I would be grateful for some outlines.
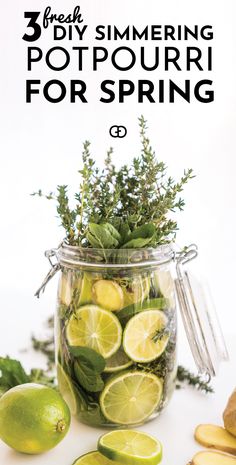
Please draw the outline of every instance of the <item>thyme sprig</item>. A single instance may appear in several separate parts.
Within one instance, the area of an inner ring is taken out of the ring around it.
[[[181,386],[185,383],[186,383],[191,386],[198,390],[203,391],[206,393],[213,393],[214,391],[212,387],[209,383],[210,379],[206,381],[200,375],[196,375],[192,373],[188,370],[182,366],[179,366],[177,372],[177,380],[182,384],[177,384],[177,388],[181,388]]]
[[[71,209],[67,185],[58,185],[56,194],[51,193],[44,195],[41,189],[33,194],[47,199],[56,201],[57,212],[66,234],[66,239],[69,244],[90,247],[94,245],[90,243],[90,224],[100,225],[102,230],[104,224],[113,226],[121,237],[116,248],[123,248],[128,240],[128,236],[135,232],[137,240],[136,230],[141,226],[149,228],[155,226],[155,232],[149,240],[134,242],[136,247],[155,246],[174,241],[178,227],[177,223],[172,217],[173,213],[183,210],[185,204],[184,200],[180,195],[188,181],[194,177],[192,169],[186,170],[180,180],[177,182],[167,174],[167,167],[164,162],[158,160],[147,134],[147,123],[142,115],[139,121],[141,148],[141,154],[133,159],[130,165],[124,165],[118,170],[112,162],[113,149],[109,150],[106,156],[103,169],[99,169],[96,165],[90,151],[90,141],[84,141],[82,156],[83,167],[79,171],[80,179],[79,192],[74,194],[76,206]],[[106,248],[106,241],[100,244],[102,248]],[[141,238],[146,237],[142,228],[142,234]]]

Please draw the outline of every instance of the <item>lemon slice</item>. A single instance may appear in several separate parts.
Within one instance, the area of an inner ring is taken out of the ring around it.
[[[145,420],[154,412],[161,400],[163,388],[163,383],[156,375],[142,371],[125,372],[109,380],[100,396],[100,403],[101,409],[105,417],[110,421],[117,424],[128,425],[134,425],[142,423]]]
[[[115,372],[123,370],[131,366],[134,363],[129,358],[124,351],[122,347],[120,347],[120,349],[112,356],[106,360],[106,367],[104,371],[107,372]]]
[[[162,445],[157,439],[150,435],[139,431],[127,430],[119,430],[117,431],[112,431],[102,436],[98,442],[98,450],[109,459],[118,461],[123,464],[128,465],[158,465],[162,459]]]
[[[76,394],[72,383],[69,377],[64,370],[60,364],[58,364],[57,367],[57,377],[59,389],[61,394],[68,406],[70,410],[72,415],[75,415],[77,412],[77,405]]]
[[[116,462],[110,460],[98,452],[97,451],[95,452],[91,452],[84,455],[77,459],[73,464],[74,465],[116,465]]]
[[[159,357],[164,351],[167,345],[169,338],[169,334],[162,331],[167,327],[168,320],[163,311],[157,310],[146,310],[146,311],[139,313],[129,320],[129,321],[125,328],[124,332],[123,343],[124,349],[129,358],[136,362],[143,363],[149,362]],[[160,332],[160,336],[158,339],[158,332]]]
[[[120,322],[114,314],[95,305],[86,305],[79,308],[70,318],[66,330],[66,335],[68,342],[71,346],[79,346],[91,348],[101,354],[105,358],[111,357],[119,348],[121,344],[122,334],[122,330]]]

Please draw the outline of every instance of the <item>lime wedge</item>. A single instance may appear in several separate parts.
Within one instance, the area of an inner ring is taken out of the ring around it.
[[[130,430],[118,430],[116,431],[112,431],[102,436],[98,442],[98,450],[109,459],[118,461],[123,464],[128,465],[158,465],[162,459],[162,445],[157,439],[150,435],[142,432]]]
[[[95,452],[91,452],[84,455],[77,459],[73,464],[74,465],[116,465],[116,462],[110,460],[98,452],[97,451]]]
[[[153,374],[142,371],[125,372],[109,380],[100,396],[100,401],[101,409],[105,417],[110,421],[117,424],[128,425],[134,425],[142,423],[145,420],[152,414],[158,405],[162,397],[163,385],[161,380]]]
[[[76,394],[72,383],[69,377],[64,370],[60,364],[58,364],[57,367],[57,376],[58,384],[60,392],[68,406],[70,410],[72,415],[75,415],[77,412],[77,405]]]
[[[122,334],[122,329],[119,321],[115,315],[111,312],[103,309],[95,305],[87,305],[80,307],[70,318],[66,330],[66,335],[68,342],[71,346],[79,346],[91,348],[101,354],[105,358],[109,358],[118,350],[121,344]]]
[[[137,314],[132,318],[131,318],[125,328],[124,332],[123,343],[124,349],[129,358],[136,362],[143,363],[149,362],[159,357],[164,351],[167,345],[169,338],[169,334],[164,331],[168,322],[166,315],[161,310],[148,310]],[[159,332],[160,337],[157,336]]]
[[[122,347],[120,347],[120,349],[112,356],[106,360],[106,367],[104,371],[107,372],[115,372],[123,370],[131,366],[133,363],[129,358],[124,351]]]

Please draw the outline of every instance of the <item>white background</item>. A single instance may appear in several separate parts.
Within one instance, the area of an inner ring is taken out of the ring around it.
[[[76,70],[75,59],[69,69],[59,73],[48,70],[43,62],[34,66],[31,74],[26,71],[26,53],[27,43],[22,40],[26,25],[23,15],[24,11],[33,10],[43,11],[49,2],[43,0],[11,1],[2,3],[0,32],[1,54],[0,96],[1,100],[0,122],[1,170],[0,194],[1,202],[1,296],[0,353],[18,356],[19,349],[27,347],[31,332],[42,332],[42,321],[54,311],[56,280],[49,285],[45,294],[39,302],[32,296],[48,269],[43,253],[45,249],[57,246],[64,233],[58,227],[53,204],[30,196],[30,193],[41,188],[46,192],[54,190],[57,184],[71,184],[75,189],[80,184],[77,172],[81,165],[82,140],[91,139],[93,153],[100,165],[107,148],[111,145],[116,149],[114,158],[117,163],[125,162],[138,154],[139,146],[137,122],[138,117],[142,112],[149,121],[149,133],[159,157],[167,163],[171,175],[179,178],[185,168],[192,167],[197,176],[186,189],[186,208],[179,218],[178,244],[183,245],[194,242],[199,246],[200,254],[196,268],[200,269],[209,281],[223,328],[228,340],[235,331],[235,225],[235,201],[236,197],[235,168],[235,117],[236,103],[235,80],[236,75],[235,54],[235,17],[236,9],[234,0],[218,1],[211,0],[194,2],[169,0],[164,3],[159,0],[139,1],[84,0],[80,2],[85,21],[89,25],[90,31],[84,45],[92,45],[92,32],[94,25],[110,23],[122,27],[132,24],[141,28],[148,24],[185,24],[189,26],[211,24],[214,28],[214,41],[206,42],[214,47],[213,72],[182,73],[173,71],[168,75],[160,71],[146,73],[138,67],[127,73],[114,72],[109,65],[103,65],[98,73],[84,72],[79,74]],[[99,104],[97,84],[104,79],[116,79],[129,78],[135,82],[139,79],[172,79],[179,84],[189,77],[193,82],[205,78],[214,80],[215,103],[205,104],[193,101],[190,105],[180,98],[173,104],[137,104],[135,98],[129,98],[125,104]],[[89,89],[89,104],[71,104],[67,101],[53,105],[43,100],[41,96],[34,96],[32,104],[25,104],[25,82],[27,78],[46,80],[57,78],[67,82],[71,79],[81,78],[87,81]],[[111,139],[108,133],[110,125],[120,123],[127,125],[128,133],[127,138],[120,140]],[[60,1],[50,1],[53,11],[70,13],[77,3]],[[54,44],[49,31],[44,32],[43,36],[35,45],[46,51]],[[28,367],[37,363],[37,356],[22,354]],[[148,50],[155,46],[164,47],[161,41],[153,44],[136,43],[135,48],[145,44]],[[189,45],[205,47],[207,43],[191,41]],[[62,46],[81,45],[76,40],[72,43],[57,43]],[[183,341],[181,351],[185,353],[185,345]],[[106,46],[102,41],[94,45]],[[229,390],[233,388],[234,381],[233,377]],[[123,42],[117,45],[131,45]],[[184,47],[176,42],[174,46]]]

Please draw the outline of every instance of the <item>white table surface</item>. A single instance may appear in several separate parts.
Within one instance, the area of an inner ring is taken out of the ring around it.
[[[228,335],[227,340],[229,350],[231,358],[230,362],[222,364],[219,375],[213,382],[215,393],[206,395],[187,387],[178,391],[176,391],[169,405],[160,417],[139,428],[156,436],[163,443],[164,454],[162,465],[186,465],[196,451],[202,448],[193,440],[193,433],[196,426],[200,423],[211,423],[222,424],[222,413],[228,398],[236,384],[236,338],[232,335]],[[70,430],[66,438],[54,449],[44,454],[37,456],[29,456],[17,453],[9,448],[1,442],[0,445],[0,465],[72,465],[75,459],[84,453],[96,449],[96,443],[99,436],[104,433],[103,429],[93,428],[80,424],[74,419]],[[184,344],[181,344],[179,358],[181,363],[188,364],[189,367],[192,362],[189,353]],[[26,364],[35,364],[38,356],[28,353],[24,354],[20,354],[21,359],[25,359]]]

